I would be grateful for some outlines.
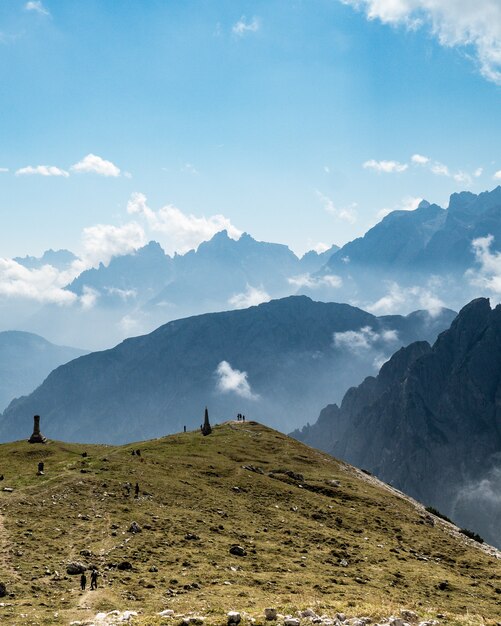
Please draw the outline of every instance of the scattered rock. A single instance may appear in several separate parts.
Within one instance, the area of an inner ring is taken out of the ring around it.
[[[0,582],[0,597],[4,597],[7,595],[7,591],[6,586],[4,583]]]
[[[249,471],[263,475],[265,474],[264,470],[261,467],[249,465],[243,465],[242,468]]]
[[[316,613],[310,608],[308,608],[300,613],[301,617],[304,618],[310,618],[314,619],[318,617]]]
[[[196,541],[200,540],[200,537],[197,535],[193,533],[188,533],[185,535],[185,539],[188,540],[192,540]]]
[[[241,616],[239,612],[234,611],[230,611],[227,615],[227,622],[228,626],[237,626],[241,621]]]
[[[128,561],[123,561],[117,564],[117,569],[123,571],[132,569],[132,564]]]
[[[174,616],[175,613],[174,610],[170,609],[166,609],[158,613],[157,615],[164,617],[170,617]]]
[[[449,583],[446,579],[446,581],[441,581],[437,586],[438,589],[444,591],[444,590],[448,590],[450,587]]]
[[[243,557],[247,555],[246,551],[242,546],[238,545],[233,545],[232,547],[231,545],[229,552],[233,555]]]
[[[139,526],[137,522],[133,521],[128,530],[128,532],[136,534],[142,532],[142,530],[140,526]]]
[[[413,611],[406,609],[402,609],[400,612],[402,618],[408,622],[416,622],[418,619],[418,614]]]
[[[284,626],[300,626],[300,619],[289,616],[286,616],[284,620]]]
[[[90,557],[92,556],[92,552],[91,551],[87,549],[84,549],[79,552],[79,554],[82,556],[86,557]]]
[[[274,608],[266,608],[264,612],[265,614],[265,619],[268,621],[273,621],[277,619],[277,610]]]
[[[8,487],[4,487],[3,490],[4,492],[8,492],[9,493],[13,492],[13,488]]]
[[[69,562],[66,568],[66,571],[68,575],[76,575],[81,574],[85,571],[87,570],[87,566],[84,564],[80,562]]]
[[[149,568],[149,572],[158,572],[158,568],[154,565],[153,565]]]

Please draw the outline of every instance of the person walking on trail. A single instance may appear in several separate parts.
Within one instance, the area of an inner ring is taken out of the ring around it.
[[[80,580],[81,590],[85,592],[87,580],[86,576],[84,572],[82,572]]]
[[[91,574],[91,590],[93,590],[97,589],[97,582],[98,574],[97,570],[93,570]]]
[[[139,485],[140,484],[136,483],[135,488],[135,498],[138,498],[139,496],[140,490]]]

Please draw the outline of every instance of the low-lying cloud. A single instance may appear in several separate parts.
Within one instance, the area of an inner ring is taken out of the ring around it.
[[[472,286],[480,287],[483,291],[487,291],[499,298],[501,291],[501,253],[496,251],[490,250],[494,242],[494,238],[491,234],[487,236],[475,239],[472,243],[472,248],[476,258],[477,267],[469,269],[466,273],[466,277]]]
[[[215,373],[218,379],[217,382],[217,388],[220,393],[229,393],[231,392],[243,398],[253,400],[258,399],[258,395],[253,393],[250,385],[248,381],[248,374],[237,369],[233,369],[229,362],[223,360],[218,365]]]
[[[434,292],[434,279],[430,279],[430,286],[421,286],[401,287],[397,282],[388,282],[388,289],[387,293],[375,302],[364,305],[366,310],[376,315],[401,314],[403,310],[414,310],[418,308],[426,310],[432,317],[437,317],[445,306],[445,303]]]
[[[375,331],[371,326],[364,326],[357,331],[349,330],[351,331],[337,332],[333,333],[333,343],[335,347],[349,350],[349,351],[358,353],[374,349],[377,346],[392,345],[398,342],[398,331],[391,329],[386,329],[379,331]]]
[[[236,294],[229,298],[228,303],[236,309],[242,309],[257,305],[271,300],[271,296],[262,288],[257,288],[247,285],[246,291],[241,293]]]
[[[308,273],[288,278],[288,283],[298,288],[305,287],[311,289],[316,289],[327,286],[327,287],[338,288],[342,287],[343,281],[341,277],[333,274],[329,274],[321,276],[313,276]]]

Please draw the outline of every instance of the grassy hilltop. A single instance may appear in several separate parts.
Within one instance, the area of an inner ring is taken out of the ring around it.
[[[12,492],[0,491],[0,578],[10,594],[0,599],[0,624],[62,624],[91,618],[99,611],[131,609],[141,614],[135,623],[154,625],[166,622],[155,614],[163,609],[204,614],[208,623],[225,623],[224,614],[230,610],[245,611],[262,621],[263,609],[270,606],[289,613],[310,607],[319,613],[342,611],[349,615],[389,616],[404,608],[416,611],[423,620],[444,613],[443,624],[496,624],[501,614],[501,562],[494,553],[459,534],[452,525],[427,514],[424,509],[362,472],[261,425],[251,422],[220,425],[205,439],[196,431],[119,447],[50,442],[43,446],[19,442],[0,445],[0,488],[13,488]],[[74,561],[97,566],[101,574],[98,591],[79,592],[79,577],[66,574],[67,563]],[[246,556],[229,554],[233,544],[243,547]],[[38,461],[45,462],[45,476],[36,476]],[[140,534],[127,531],[134,520],[141,528]],[[119,570],[116,565],[128,561],[133,569]],[[140,498],[134,498],[134,483],[139,482]],[[287,470],[304,476],[293,476],[273,470]],[[126,481],[133,485],[127,496]]]

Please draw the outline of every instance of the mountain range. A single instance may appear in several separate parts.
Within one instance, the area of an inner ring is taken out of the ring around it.
[[[346,302],[378,315],[397,313],[404,314],[423,307],[434,313],[444,306],[457,310],[474,297],[499,292],[496,255],[501,249],[501,191],[499,187],[477,195],[466,191],[453,194],[446,209],[423,200],[414,211],[393,211],[361,237],[339,248],[335,246],[320,254],[312,250],[299,259],[286,245],[257,241],[245,233],[236,241],[223,230],[187,254],[168,256],[156,241],[132,253],[115,256],[107,263],[85,270],[64,287],[72,304],[27,304],[26,299],[3,295],[0,299],[0,325],[6,329],[16,328],[37,333],[59,343],[84,346],[94,350],[110,347],[129,336],[147,333],[170,320],[203,313],[243,308],[269,300],[296,294],[327,302]],[[66,271],[77,258],[67,250],[49,250],[41,257],[15,258],[16,262],[32,271],[47,266],[58,272]]]
[[[245,309],[197,316],[169,322],[148,335],[128,339],[112,349],[88,354],[54,370],[39,388],[29,395],[13,401],[0,419],[0,438],[4,441],[22,437],[34,413],[43,415],[47,435],[73,441],[118,443],[182,430],[183,426],[197,427],[201,408],[209,403],[218,420],[242,413],[286,431],[304,424],[307,417],[333,399],[340,399],[346,389],[371,373],[399,347],[418,339],[434,340],[438,333],[448,327],[455,313],[444,308],[435,318],[423,310],[407,316],[375,316],[349,305],[315,302],[304,296],[292,296]]]
[[[317,422],[293,433],[298,439],[375,473],[378,477],[439,510],[460,524],[474,529],[490,542],[500,546],[501,430],[500,398],[501,394],[501,305],[491,309],[488,299],[482,298],[473,301],[463,308],[448,330],[440,334],[433,346],[424,341],[417,342],[399,350],[384,364],[376,377],[370,376],[357,387],[347,391],[339,407],[334,403],[323,409]]]
[[[0,409],[4,409],[10,401],[19,396],[29,393],[39,386],[52,370],[66,362],[85,354],[83,350],[62,346],[54,345],[43,338],[34,334],[18,331],[5,331],[0,333]]]

